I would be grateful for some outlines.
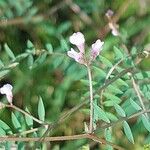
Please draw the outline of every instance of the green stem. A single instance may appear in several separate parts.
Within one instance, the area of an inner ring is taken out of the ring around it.
[[[90,96],[90,122],[89,129],[89,133],[92,133],[93,131],[93,92],[92,81],[91,70],[89,66],[87,66],[88,76],[89,80],[89,84]]]

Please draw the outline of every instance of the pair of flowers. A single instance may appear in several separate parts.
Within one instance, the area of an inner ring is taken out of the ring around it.
[[[0,89],[0,93],[6,95],[6,97],[9,103],[12,104],[13,94],[12,93],[12,89],[13,89],[12,85],[8,84],[3,85]]]
[[[72,58],[77,62],[81,64],[83,64],[87,66],[87,65],[91,63],[91,61],[94,61],[99,54],[102,49],[102,47],[104,43],[105,42],[103,42],[99,39],[94,43],[93,43],[91,47],[90,58],[89,57],[86,61],[85,54],[85,40],[84,35],[80,32],[76,32],[78,33],[74,33],[72,36],[71,35],[69,39],[72,44],[76,45],[79,51],[80,52],[76,52],[72,47],[71,50],[67,52],[68,56]]]

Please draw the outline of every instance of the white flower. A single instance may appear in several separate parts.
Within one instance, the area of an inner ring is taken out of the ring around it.
[[[99,54],[102,49],[102,47],[104,43],[105,42],[102,42],[99,38],[93,45],[92,43],[91,56],[92,60],[96,60],[95,59]]]
[[[84,53],[84,48],[85,40],[84,35],[80,32],[76,32],[78,33],[73,33],[70,37],[69,39],[71,43],[77,46],[80,51],[80,52]]]
[[[12,85],[8,84],[5,84],[4,86],[0,88],[0,92],[1,94],[5,94],[8,101],[8,102],[12,104],[13,94],[12,93],[12,89],[13,89]]]
[[[84,61],[83,54],[80,52],[76,52],[72,47],[70,52],[69,50],[67,53],[68,56],[74,59],[75,59],[75,61],[81,64],[85,64]]]

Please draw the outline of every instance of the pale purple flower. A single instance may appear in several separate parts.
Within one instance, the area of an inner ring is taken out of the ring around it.
[[[80,32],[76,32],[78,33],[73,33],[70,37],[69,39],[72,44],[76,45],[80,52],[84,53],[85,40],[84,35]]]
[[[95,59],[99,54],[102,49],[102,47],[104,43],[105,42],[102,42],[99,38],[93,45],[92,43],[91,56],[92,60],[96,60]]]
[[[80,52],[76,52],[72,47],[70,52],[69,50],[67,53],[68,56],[74,59],[75,59],[75,61],[81,64],[85,64],[84,61],[83,54]]]
[[[12,93],[12,89],[13,89],[12,85],[8,84],[4,84],[6,85],[2,85],[4,86],[0,88],[0,92],[1,94],[5,94],[7,99],[10,104],[12,104],[13,94]]]
[[[118,33],[117,25],[113,24],[114,23],[109,23],[109,28],[110,28],[113,35],[115,36],[119,36],[119,31]]]

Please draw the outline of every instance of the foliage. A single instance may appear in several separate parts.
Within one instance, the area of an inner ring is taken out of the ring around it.
[[[32,138],[46,136],[50,136],[73,135],[81,133],[88,128],[90,108],[89,107],[89,82],[86,67],[75,62],[67,56],[67,51],[70,50],[69,37],[74,31],[82,31],[85,35],[88,44],[96,38],[104,39],[104,47],[97,59],[91,66],[92,76],[92,82],[94,97],[94,109],[93,118],[94,132],[97,136],[106,140],[106,144],[94,144],[87,140],[83,139],[72,141],[46,143],[32,142],[5,142],[0,143],[0,147],[4,147],[8,149],[16,145],[20,149],[36,148],[43,149],[80,149],[113,149],[114,147],[109,143],[114,143],[126,149],[143,149],[144,145],[149,145],[150,120],[149,119],[150,81],[150,71],[149,50],[150,34],[149,30],[150,18],[149,0],[113,1],[96,0],[92,1],[78,0],[55,1],[41,0],[37,1],[29,0],[0,0],[0,28],[1,32],[0,43],[0,88],[6,83],[11,83],[14,87],[13,92],[14,94],[13,105],[7,104],[6,99],[1,96],[0,113],[0,138],[5,136],[28,137]],[[108,23],[115,23],[114,26],[118,24],[120,36],[113,36],[108,26]],[[114,12],[113,21],[104,15],[110,7]],[[89,51],[90,47],[86,46],[86,50]]]

